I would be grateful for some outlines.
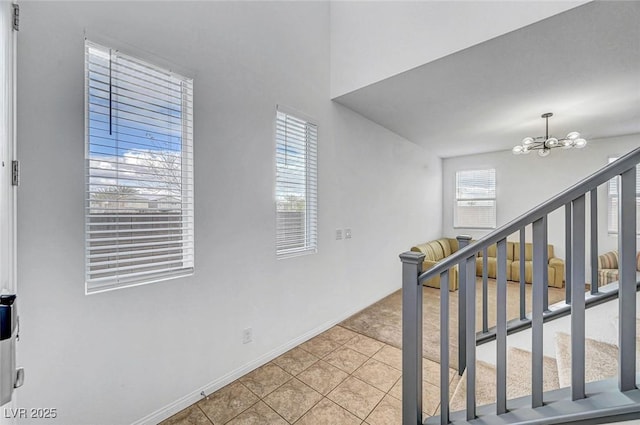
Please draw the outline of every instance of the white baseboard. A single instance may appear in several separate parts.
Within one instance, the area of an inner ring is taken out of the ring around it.
[[[265,354],[247,364],[192,392],[170,404],[132,423],[132,425],[155,425],[179,412],[202,399],[202,392],[208,395],[220,389],[255,369],[265,364],[304,342],[316,336],[355,314],[367,306],[353,310],[337,319],[327,322]],[[389,295],[397,290],[396,289],[386,295]]]

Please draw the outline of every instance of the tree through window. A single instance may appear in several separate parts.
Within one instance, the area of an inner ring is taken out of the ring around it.
[[[192,273],[194,252],[193,239],[193,80],[113,50],[87,41],[85,45],[86,101],[86,152],[86,290],[90,292],[166,279]]]

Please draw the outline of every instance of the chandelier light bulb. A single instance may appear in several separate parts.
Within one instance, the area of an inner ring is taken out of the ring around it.
[[[534,139],[530,137],[527,137],[522,140],[522,145],[524,146],[528,146],[534,143]]]
[[[581,138],[577,139],[576,139],[574,143],[574,146],[579,149],[583,148],[586,146],[587,142],[585,139]]]
[[[525,137],[520,144],[512,147],[512,153],[516,155],[527,154],[532,151],[538,151],[539,157],[545,157],[549,155],[552,149],[557,148],[570,149],[575,147],[580,149],[585,147],[587,143],[585,139],[580,137],[580,133],[576,131],[569,132],[565,138],[549,137],[549,119],[554,113],[548,112],[541,115],[541,118],[545,119],[545,135],[536,137]]]

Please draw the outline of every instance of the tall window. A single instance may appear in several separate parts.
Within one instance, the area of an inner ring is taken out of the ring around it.
[[[613,234],[618,234],[618,220],[619,192],[618,190],[620,178],[619,177],[615,177],[608,182],[608,197],[607,199],[608,203],[607,207],[608,215],[607,213],[608,221],[608,233]],[[640,164],[636,168],[636,223],[637,233],[640,234],[640,214],[637,213],[640,209]],[[618,159],[618,157],[613,157],[609,158],[609,163],[610,163]]]
[[[486,169],[484,170],[478,170],[458,171],[456,174],[456,199],[454,207],[454,227],[463,228],[496,228],[496,184],[495,169]]]
[[[85,228],[86,239],[85,260],[87,293],[178,277],[193,273],[194,263],[193,166],[193,95],[192,80],[146,62],[87,41],[85,45],[86,138],[85,149],[86,169]]]
[[[306,119],[302,118],[291,113],[279,106],[276,113],[276,185],[275,190],[276,212],[276,253],[278,258],[317,252],[317,126]]]

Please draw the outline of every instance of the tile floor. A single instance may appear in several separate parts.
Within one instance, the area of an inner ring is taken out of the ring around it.
[[[161,423],[161,425],[311,425],[401,425],[401,350],[389,345],[339,326],[335,327],[289,351],[265,365],[249,373]],[[423,408],[425,415],[432,415],[439,410],[439,364],[424,358]],[[449,372],[452,392],[460,378],[452,368]]]

